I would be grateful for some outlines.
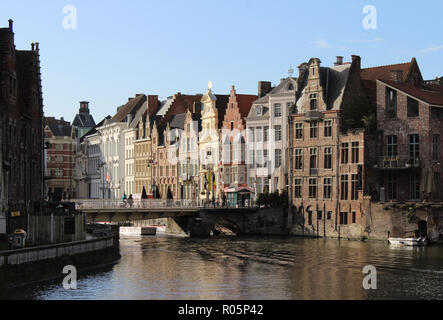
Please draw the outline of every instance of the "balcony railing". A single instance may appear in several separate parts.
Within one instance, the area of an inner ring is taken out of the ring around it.
[[[312,110],[310,111],[306,111],[305,114],[305,119],[308,121],[319,121],[323,119],[324,118],[324,114],[320,111],[316,110]]]
[[[418,168],[420,167],[419,163],[419,159],[411,160],[410,160],[409,156],[405,155],[400,155],[402,156],[383,156],[377,157],[377,161],[375,165],[374,164],[374,168],[382,170],[394,170],[405,169]]]

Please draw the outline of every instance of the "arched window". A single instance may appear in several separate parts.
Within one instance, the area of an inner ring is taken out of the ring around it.
[[[245,150],[244,152],[245,145],[244,140],[241,134],[239,133],[235,136],[233,144],[233,162],[238,163],[240,163],[244,161],[244,156]]]
[[[224,135],[222,141],[223,141],[222,150],[223,150],[222,155],[223,155],[222,162],[224,164],[229,164],[231,161],[230,157],[231,155],[231,147],[229,137],[228,135]]]

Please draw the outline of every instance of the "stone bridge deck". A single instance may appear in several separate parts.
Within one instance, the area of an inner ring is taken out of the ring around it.
[[[76,210],[86,213],[88,221],[97,222],[121,222],[135,220],[141,220],[182,217],[197,216],[201,213],[222,214],[242,214],[253,213],[257,210],[255,207],[245,208],[226,208],[209,206],[205,206],[193,200],[149,200],[138,200],[131,202],[119,200],[71,200],[75,203]]]

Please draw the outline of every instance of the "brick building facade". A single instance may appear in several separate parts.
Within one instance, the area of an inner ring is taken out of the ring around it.
[[[443,132],[443,86],[435,84],[424,84],[417,63],[413,60],[406,76],[399,70],[392,70],[390,79],[379,78],[376,82],[377,104],[377,161],[373,167],[377,175],[377,199],[382,202],[416,202],[425,200],[430,201],[440,201],[442,188],[441,173],[441,139]]]
[[[0,129],[2,154],[1,165],[4,189],[0,193],[3,197],[0,214],[0,238],[19,228],[27,229],[27,218],[29,214],[38,213],[41,209],[43,182],[43,102],[41,84],[39,49],[38,43],[32,44],[30,50],[16,50],[14,42],[13,21],[9,19],[9,27],[0,29]]]
[[[300,67],[300,75],[297,81],[299,86],[296,105],[290,120],[289,154],[290,172],[289,194],[292,206],[292,229],[295,234],[318,236],[332,236],[346,231],[351,225],[360,226],[362,219],[361,203],[363,199],[367,164],[369,160],[366,129],[358,129],[360,124],[347,109],[359,107],[362,115],[369,113],[372,107],[364,91],[360,76],[360,57],[354,56],[352,63],[343,63],[340,56],[334,67],[321,67],[320,59],[314,58]]]
[[[221,187],[223,191],[230,187],[238,188],[240,186],[248,186],[248,169],[246,160],[246,118],[251,110],[252,104],[258,97],[254,95],[237,94],[234,86],[232,86],[220,134],[221,142],[221,161],[220,163]],[[249,188],[254,188],[254,185],[250,185]]]
[[[74,127],[62,118],[59,120],[52,117],[46,117],[44,120],[44,129],[45,143],[47,147],[46,151],[45,168],[45,195],[51,201],[55,202],[74,197],[75,184],[74,177],[76,146],[76,137]]]

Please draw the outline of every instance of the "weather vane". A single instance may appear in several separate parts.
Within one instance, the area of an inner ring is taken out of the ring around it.
[[[292,65],[290,65],[290,70],[289,68],[288,73],[289,77],[292,77],[293,73],[294,75],[294,70]]]

